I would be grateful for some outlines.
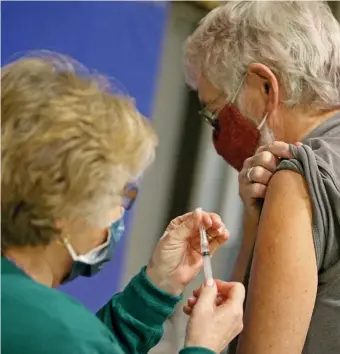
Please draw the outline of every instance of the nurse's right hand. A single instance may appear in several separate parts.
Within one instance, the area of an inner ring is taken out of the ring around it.
[[[230,283],[219,280],[215,280],[215,284],[211,287],[207,285],[202,286],[201,289],[194,291],[194,298],[188,299],[188,305],[184,307],[184,312],[190,316],[187,328],[185,347],[201,347],[209,349],[219,354],[243,329],[243,305],[245,297],[245,291],[244,286],[240,283]]]

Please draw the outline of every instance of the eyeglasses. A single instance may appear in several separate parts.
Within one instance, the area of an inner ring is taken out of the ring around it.
[[[198,112],[199,117],[205,121],[208,124],[214,128],[217,128],[218,125],[217,112],[211,112],[209,109],[208,105],[204,107]]]
[[[218,127],[218,118],[217,118],[219,111],[212,111],[210,108],[218,101],[219,101],[222,96],[224,96],[223,92],[222,94],[218,95],[215,99],[211,101],[201,109],[198,113],[199,117],[201,118],[207,123],[215,129],[219,128]]]
[[[218,128],[219,121],[217,117],[220,111],[220,110],[212,112],[212,110],[208,108],[212,106],[224,96],[224,92],[217,96],[217,97],[202,108],[198,113],[200,117],[201,118],[215,129],[219,129]],[[229,104],[235,102],[236,98],[240,91],[246,78],[246,75],[243,75],[243,77],[234,95],[230,101],[226,101],[226,104]]]
[[[124,189],[123,196],[124,196],[123,203],[122,207],[123,206],[125,210],[130,210],[132,207],[133,206],[138,194],[138,187],[135,185],[128,184]]]

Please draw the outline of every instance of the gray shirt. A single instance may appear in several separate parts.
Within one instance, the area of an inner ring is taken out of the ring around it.
[[[313,236],[318,269],[318,292],[312,318],[304,348],[303,354],[340,354],[340,114],[337,114],[318,127],[303,140],[304,146],[291,148],[296,159],[283,161],[279,166],[279,170],[286,169],[293,170],[302,174],[307,182],[313,207]]]
[[[290,146],[295,159],[282,161],[277,170],[293,170],[303,175],[308,185],[313,207],[313,236],[318,269],[318,290],[312,318],[304,348],[303,354],[340,354],[340,114],[337,114],[311,132],[303,141],[303,147]],[[236,341],[230,347],[229,353],[235,353]]]

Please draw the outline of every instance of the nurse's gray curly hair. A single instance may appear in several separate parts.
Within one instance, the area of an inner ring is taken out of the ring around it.
[[[44,54],[44,55],[25,57],[10,64],[2,69],[1,80],[1,135],[2,141],[1,182],[2,196],[1,201],[2,253],[9,247],[47,245],[59,235],[55,223],[61,218],[81,218],[91,225],[106,227],[109,223],[108,216],[110,209],[121,203],[125,184],[133,178],[139,175],[153,159],[157,139],[149,123],[136,109],[133,102],[130,98],[111,93],[110,85],[104,77],[92,74],[71,59],[57,54]]]
[[[187,81],[195,89],[200,75],[204,75],[212,84],[226,93],[228,97],[232,97],[249,65],[253,63],[260,63],[269,67],[277,77],[283,88],[285,95],[284,103],[289,107],[300,104],[329,109],[340,105],[340,25],[332,14],[327,4],[321,1],[228,1],[223,5],[213,10],[203,19],[194,33],[188,38],[185,48],[185,62]]]

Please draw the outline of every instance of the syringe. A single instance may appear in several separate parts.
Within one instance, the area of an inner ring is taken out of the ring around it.
[[[212,273],[212,269],[210,256],[209,243],[207,238],[206,231],[201,225],[200,228],[200,236],[201,252],[203,259],[203,265],[206,284],[211,286],[214,282]]]

